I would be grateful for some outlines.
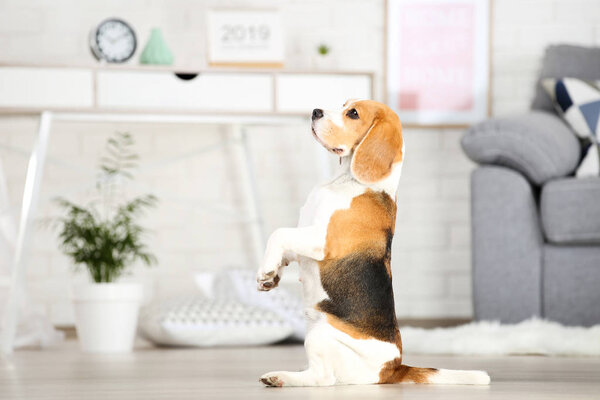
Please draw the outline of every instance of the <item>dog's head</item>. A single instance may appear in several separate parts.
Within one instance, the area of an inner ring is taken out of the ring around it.
[[[391,172],[394,164],[402,161],[403,143],[401,124],[397,115],[387,105],[369,100],[348,100],[343,106],[341,110],[334,111],[318,109],[313,110],[312,117],[312,132],[316,139],[329,151],[340,156],[352,156],[350,169],[355,179],[364,184],[372,184],[388,176]]]

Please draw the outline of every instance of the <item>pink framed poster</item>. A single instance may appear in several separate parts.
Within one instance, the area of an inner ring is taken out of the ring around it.
[[[434,126],[465,126],[486,118],[489,113],[489,75],[490,0],[387,0],[386,35],[387,50],[386,71],[386,84],[387,102],[398,114],[405,125]]]

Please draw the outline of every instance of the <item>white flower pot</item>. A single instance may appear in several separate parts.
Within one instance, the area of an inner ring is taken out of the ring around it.
[[[142,297],[142,285],[135,283],[95,283],[77,286],[73,288],[73,296],[77,333],[82,351],[90,353],[126,353],[132,350],[135,336],[139,309]]]

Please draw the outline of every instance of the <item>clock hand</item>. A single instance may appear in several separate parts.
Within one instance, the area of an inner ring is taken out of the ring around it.
[[[107,36],[108,41],[112,44],[114,44],[119,40],[123,38],[129,34],[126,32],[122,34],[117,36],[116,37],[111,35],[112,36]]]
[[[114,44],[116,42],[116,38],[112,37],[113,36],[106,35],[106,39],[110,44]]]
[[[124,33],[116,38],[115,40],[119,40],[128,36],[129,36],[129,33],[127,32],[125,33]]]

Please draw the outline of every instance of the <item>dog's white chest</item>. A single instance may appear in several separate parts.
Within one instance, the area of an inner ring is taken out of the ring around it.
[[[300,209],[298,227],[316,225],[327,226],[332,214],[337,210],[349,208],[352,200],[354,197],[364,193],[365,187],[349,179],[338,179],[328,184],[314,188],[308,197],[304,206]]]
[[[316,187],[309,195],[305,204],[300,210],[298,227],[317,226],[325,227],[322,233],[322,240],[325,241],[326,233],[326,228],[333,213],[338,210],[349,208],[354,197],[364,193],[365,188],[350,179],[338,179],[328,184]],[[314,305],[328,297],[322,286],[318,264],[315,260],[305,257],[299,257],[300,277],[302,281],[306,315],[309,321],[309,327],[320,318],[321,314],[314,309]]]

